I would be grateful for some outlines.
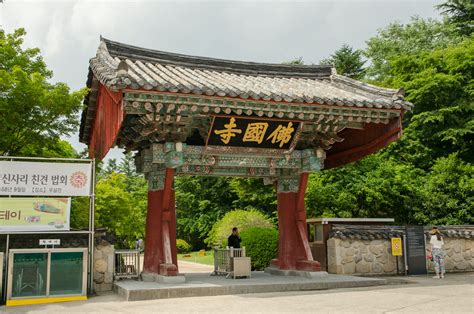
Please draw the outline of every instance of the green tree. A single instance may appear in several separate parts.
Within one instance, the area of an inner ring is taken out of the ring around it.
[[[358,49],[355,50],[351,47],[345,44],[337,50],[328,58],[321,60],[320,64],[333,65],[336,69],[338,73],[354,79],[361,79],[364,75],[365,71],[364,67],[365,61],[362,59],[363,51]]]
[[[467,36],[471,35],[474,29],[474,2],[471,0],[449,0],[437,6],[443,15],[447,16],[448,22],[456,26],[461,34]]]
[[[236,195],[237,197],[233,202],[233,208],[252,209],[256,209],[271,217],[276,217],[277,205],[277,201],[275,189],[274,185],[264,185],[263,181],[262,179],[246,178],[232,178],[230,181],[230,186]]]
[[[474,166],[459,159],[455,153],[446,157],[437,159],[426,179],[423,191],[424,195],[423,200],[423,207],[427,209],[416,213],[416,220],[424,224],[448,225],[453,224],[472,224],[474,221]]]
[[[101,179],[100,179],[96,186],[95,218],[97,227],[105,227],[119,238],[121,244],[129,247],[132,246],[135,240],[144,236],[144,232],[146,212],[147,189],[144,187],[140,189],[129,191],[127,189],[127,179],[125,175],[120,173],[113,173]]]
[[[15,156],[27,155],[40,156],[44,155],[56,157],[70,150],[60,140],[60,136],[68,135],[77,129],[78,121],[77,116],[81,107],[81,102],[86,92],[86,89],[71,93],[69,87],[63,83],[52,84],[47,81],[52,78],[52,72],[48,70],[37,48],[27,49],[22,48],[23,38],[27,33],[22,29],[18,29],[9,35],[0,27],[0,154]]]
[[[387,160],[377,155],[373,155],[352,164],[311,175],[306,196],[306,204],[309,217],[341,217],[345,218],[358,217],[386,217],[395,218],[397,223],[412,223],[416,221],[413,215],[414,211],[419,209],[421,205],[420,193],[419,189],[424,172],[409,165],[403,164],[395,160]]]
[[[232,228],[237,227],[241,233],[242,232],[248,229],[255,227],[273,229],[274,226],[270,219],[261,212],[254,209],[255,210],[233,210],[227,213],[218,221],[214,224],[205,241],[209,246],[218,245],[227,246],[227,239],[232,231]]]
[[[415,104],[414,115],[410,114],[404,124],[408,124],[403,138],[389,147],[385,154],[395,156],[418,167],[426,169],[430,167],[436,159],[457,152],[459,158],[469,162],[474,162],[474,153],[471,149],[474,145],[474,85],[473,81],[474,65],[474,39],[468,38],[458,44],[422,53],[416,57],[401,56],[393,59],[391,72],[390,85],[405,86],[406,92],[406,98]]]
[[[204,240],[215,223],[228,212],[233,209],[233,203],[236,198],[236,195],[229,185],[230,178],[220,177],[198,177],[184,176],[175,178],[175,187],[177,218],[177,237],[185,240],[192,245],[194,249],[204,248]]]
[[[379,84],[385,85],[384,80],[390,77],[391,63],[392,58],[401,56],[414,57],[423,52],[430,51],[434,49],[447,47],[452,44],[458,43],[462,38],[458,36],[454,25],[441,21],[430,19],[427,20],[414,16],[408,24],[402,24],[398,22],[394,22],[379,31],[377,35],[371,38],[366,42],[367,47],[363,54],[369,59],[370,65],[367,69],[367,76]]]

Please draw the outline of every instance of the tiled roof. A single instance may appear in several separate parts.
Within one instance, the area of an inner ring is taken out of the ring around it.
[[[413,105],[403,99],[403,91],[376,87],[339,75],[329,66],[313,65],[309,66],[301,65],[269,64],[223,60],[175,54],[131,46],[105,39],[102,39],[95,57],[90,60],[90,69],[101,83],[114,90],[127,88],[196,94],[232,97],[257,100],[333,105],[340,106],[409,110]]]
[[[370,225],[354,225],[334,224],[329,236],[329,237],[343,239],[341,240],[350,239],[364,240],[387,239],[394,237],[399,237],[405,233],[405,227],[401,226],[392,226]],[[463,238],[467,239],[474,238],[474,226],[446,226],[442,227],[438,227],[443,236],[449,238]],[[425,227],[425,236],[428,238],[430,234],[431,227]]]

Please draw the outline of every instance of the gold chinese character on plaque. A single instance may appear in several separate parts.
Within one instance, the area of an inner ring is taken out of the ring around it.
[[[260,145],[264,139],[265,133],[268,127],[268,123],[264,122],[255,122],[257,123],[252,123],[248,124],[246,131],[242,140],[244,142],[256,142]]]
[[[231,138],[236,136],[236,134],[241,134],[243,130],[235,128],[238,126],[235,123],[235,118],[230,118],[230,120],[228,124],[224,124],[225,129],[219,130],[214,130],[215,135],[220,135],[221,139],[221,140],[224,144],[228,144],[230,142]]]
[[[267,139],[267,140],[271,139],[272,144],[276,143],[280,143],[279,144],[280,149],[282,147],[291,140],[294,129],[292,126],[292,122],[289,122],[287,126],[279,125],[270,135]]]

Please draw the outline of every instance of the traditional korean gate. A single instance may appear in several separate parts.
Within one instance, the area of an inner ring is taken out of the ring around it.
[[[102,159],[113,145],[136,151],[136,165],[145,175],[149,184],[144,270],[147,274],[174,276],[178,274],[176,249],[176,219],[173,180],[176,175],[236,176],[260,178],[276,187],[278,203],[279,235],[278,259],[272,262],[274,266],[283,269],[320,271],[320,264],[312,258],[307,238],[304,198],[309,173],[339,166],[359,159],[378,150],[399,137],[401,133],[401,116],[413,105],[403,100],[403,91],[384,89],[361,83],[339,75],[330,66],[312,66],[263,64],[194,57],[149,50],[102,39],[96,57],[91,59],[88,86],[92,90],[85,101],[87,107],[83,112],[80,135],[81,141],[89,145],[91,155]]]

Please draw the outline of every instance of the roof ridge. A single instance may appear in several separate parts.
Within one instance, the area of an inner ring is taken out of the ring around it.
[[[112,58],[117,57],[127,58],[133,60],[145,60],[159,63],[186,67],[206,69],[254,75],[314,78],[329,78],[332,72],[332,66],[326,65],[302,65],[267,63],[260,63],[248,61],[240,61],[224,59],[204,57],[168,52],[130,45],[111,40],[101,37],[101,43],[105,44],[107,51]]]

